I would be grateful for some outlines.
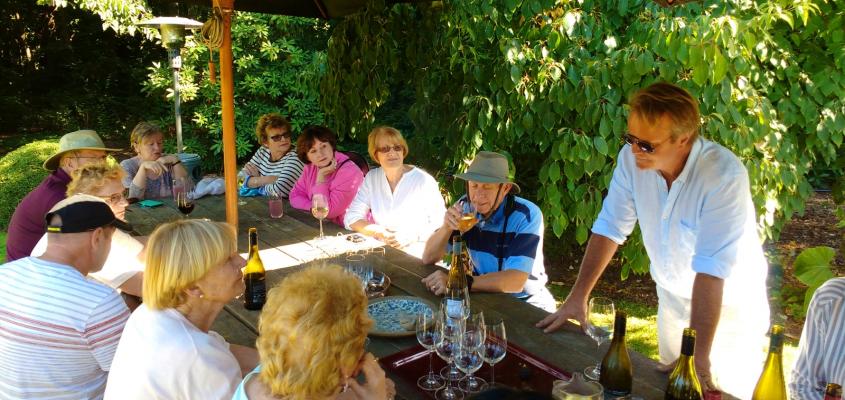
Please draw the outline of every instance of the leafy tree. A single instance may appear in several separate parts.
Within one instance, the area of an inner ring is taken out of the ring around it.
[[[626,99],[636,90],[656,81],[677,82],[700,100],[705,136],[732,149],[748,167],[762,237],[773,239],[792,214],[803,212],[804,202],[812,192],[806,176],[813,167],[832,167],[841,151],[845,124],[845,38],[842,32],[843,3],[820,0],[708,1],[665,9],[645,0],[586,0],[577,2],[546,0],[517,0],[445,1],[441,3],[386,6],[382,0],[371,0],[367,9],[338,23],[329,44],[328,70],[321,84],[322,103],[333,124],[357,135],[369,130],[380,107],[388,101],[390,83],[413,85],[417,97],[408,114],[417,132],[413,151],[423,153],[430,169],[457,170],[479,149],[507,149],[517,161],[521,186],[539,201],[554,234],[571,236],[583,245],[605,194],[626,125]],[[623,278],[632,270],[645,273],[648,264],[637,233],[622,250]]]

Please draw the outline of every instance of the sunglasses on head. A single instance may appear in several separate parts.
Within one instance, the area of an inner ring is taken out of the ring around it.
[[[379,152],[383,153],[387,153],[392,150],[396,152],[401,152],[403,151],[403,147],[399,145],[395,145],[391,146],[385,146],[375,149]]]
[[[627,144],[634,145],[638,146],[639,149],[646,153],[653,153],[656,149],[661,143],[657,144],[653,144],[646,141],[641,140],[629,134],[624,134],[623,139]]]
[[[284,138],[290,138],[290,134],[289,133],[285,133],[283,134],[275,135],[268,138],[275,142],[279,142]]]

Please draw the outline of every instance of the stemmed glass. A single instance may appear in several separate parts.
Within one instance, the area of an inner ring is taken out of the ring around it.
[[[240,171],[237,175],[238,191],[238,205],[245,205],[246,203],[245,199],[241,196],[239,195],[241,187],[242,188],[243,188],[246,180],[247,175],[244,171]]]
[[[458,222],[458,227],[462,234],[464,233],[473,227],[477,221],[477,211],[475,206],[468,200],[470,199],[466,199],[461,202],[462,212],[460,220]]]
[[[418,386],[422,389],[431,391],[439,389],[444,386],[444,381],[438,374],[434,374],[432,367],[432,360],[436,342],[439,336],[438,324],[436,322],[439,314],[433,315],[432,311],[424,310],[417,313],[416,320],[416,336],[418,341],[425,349],[429,351],[429,370],[427,374],[419,378],[417,382]]]
[[[597,349],[612,336],[615,314],[615,307],[613,301],[607,298],[601,297],[592,297],[589,302],[589,308],[588,323],[586,328],[586,332],[597,344]],[[594,366],[588,367],[583,371],[586,377],[593,380],[598,380],[600,376],[600,361]]]
[[[176,202],[178,210],[183,214],[183,218],[186,218],[193,210],[195,206],[193,198],[194,196],[194,190],[184,190],[176,193]]]
[[[454,368],[454,358],[455,352],[461,340],[463,319],[459,318],[455,319],[449,317],[444,310],[441,311],[436,321],[437,336],[435,342],[435,350],[439,357],[448,363],[447,368]],[[453,380],[451,374],[447,374],[447,382],[446,386],[438,390],[435,394],[436,400],[459,400],[463,399],[463,395],[460,390],[455,390],[452,385]]]
[[[485,339],[480,349],[483,360],[491,366],[491,381],[481,389],[496,388],[494,368],[494,365],[502,360],[506,356],[507,348],[507,342],[506,331],[504,321],[499,321],[495,323],[486,325],[486,332]]]
[[[320,226],[320,232],[318,240],[323,240],[324,238],[323,227],[322,222],[327,216],[329,212],[329,206],[326,197],[322,194],[317,193],[312,196],[312,206],[311,211],[313,216],[319,220]]]
[[[440,311],[443,320],[449,329],[455,329],[462,328],[464,322],[469,315],[469,305],[467,299],[456,299],[442,298]],[[445,379],[449,379],[455,381],[462,379],[463,375],[459,369],[453,364],[449,364],[440,370],[440,376]],[[455,334],[458,339],[462,339],[463,331],[459,331]]]
[[[459,388],[468,393],[478,392],[486,381],[473,375],[483,364],[483,360],[480,353],[481,347],[486,338],[486,327],[483,312],[479,312],[469,316],[465,321],[463,337],[461,341],[461,346],[456,354],[456,364],[459,369],[467,375],[459,381]]]

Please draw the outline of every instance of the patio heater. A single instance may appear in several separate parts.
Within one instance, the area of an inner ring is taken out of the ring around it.
[[[179,84],[181,64],[181,50],[185,43],[185,33],[187,29],[196,29],[201,28],[203,24],[197,21],[181,17],[176,16],[172,17],[158,17],[138,23],[137,26],[152,28],[159,28],[162,42],[168,52],[171,67],[173,71],[174,99],[174,105],[175,121],[177,141],[177,153],[181,159],[181,154],[183,150],[180,103],[180,91]]]

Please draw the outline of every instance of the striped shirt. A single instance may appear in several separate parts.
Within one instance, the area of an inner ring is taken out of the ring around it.
[[[845,278],[835,278],[829,280],[814,293],[806,317],[799,345],[798,358],[792,371],[789,387],[790,398],[794,400],[823,399],[826,383],[836,383],[845,386]]]
[[[0,398],[7,399],[23,398],[46,399],[101,399],[105,388],[107,374],[129,312],[121,298],[113,289],[85,277],[75,268],[31,257],[27,257],[0,266]]]
[[[275,176],[278,178],[273,183],[265,185],[263,188],[267,195],[275,195],[286,198],[303,171],[303,164],[299,159],[295,151],[290,151],[279,160],[275,161],[271,161],[271,154],[267,147],[261,145],[249,162],[259,170],[260,176]]]

